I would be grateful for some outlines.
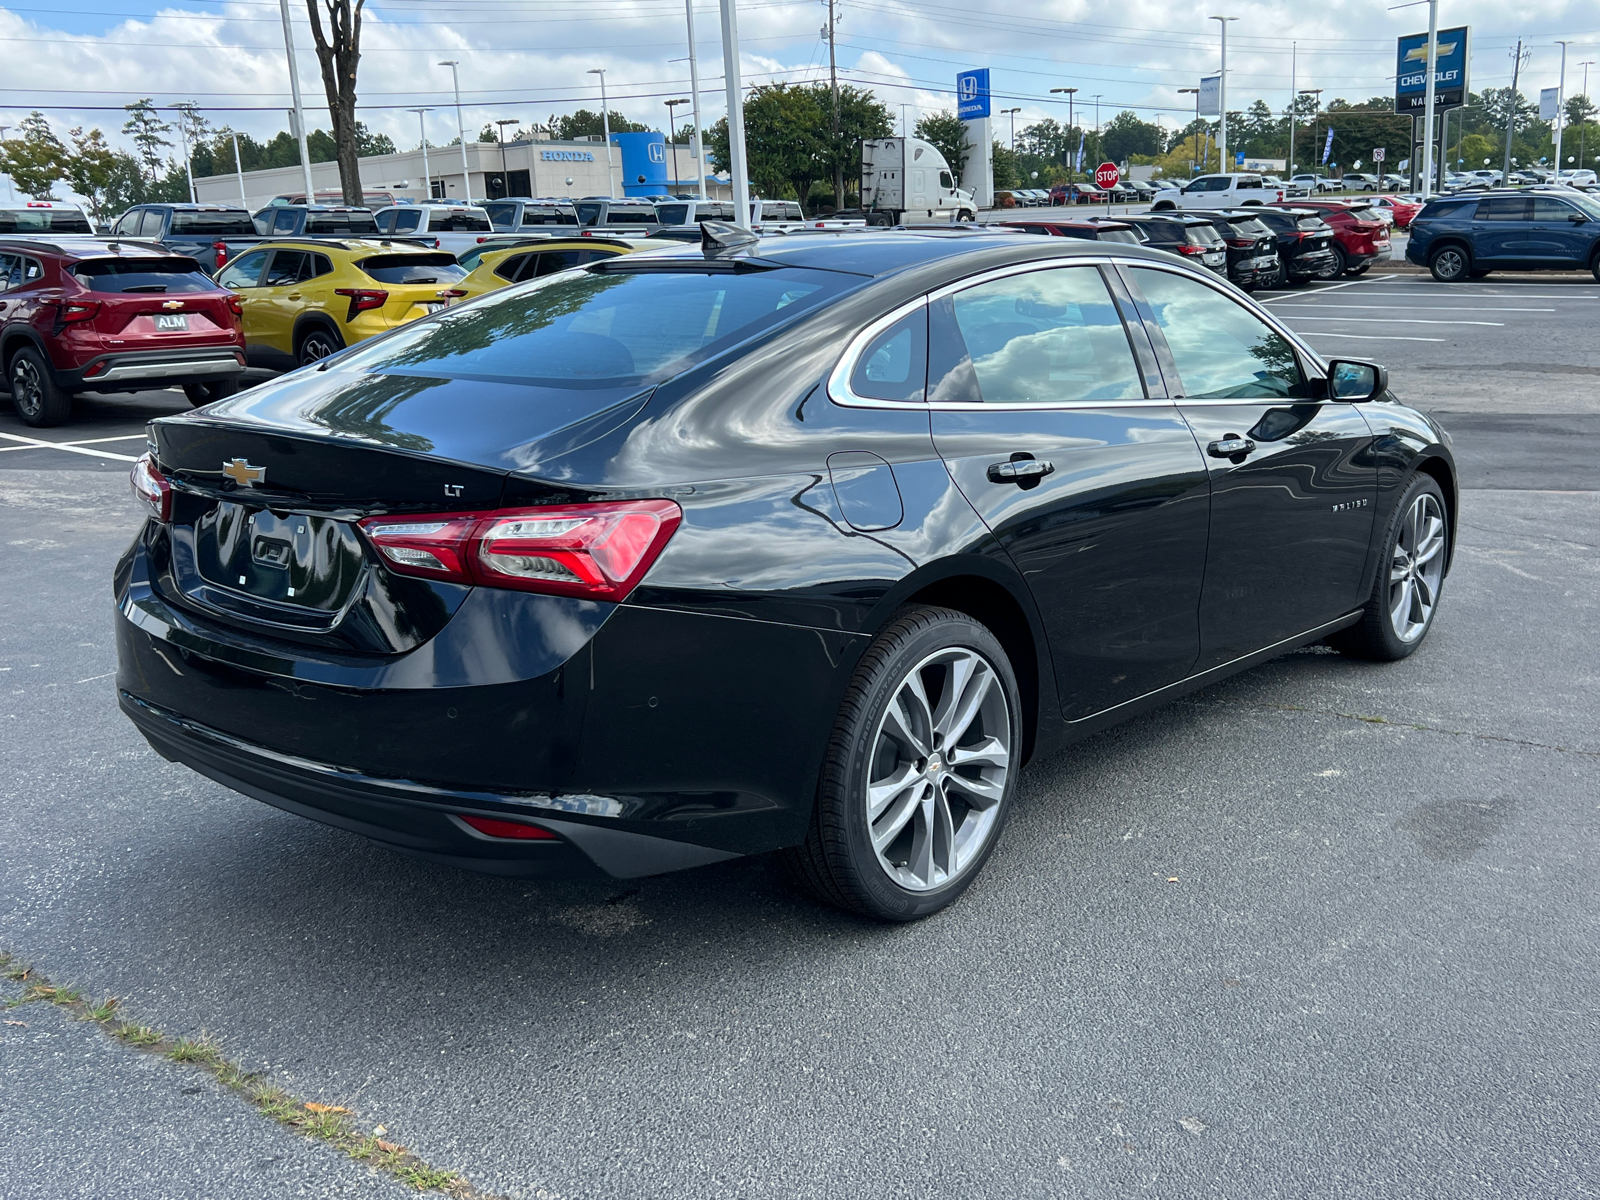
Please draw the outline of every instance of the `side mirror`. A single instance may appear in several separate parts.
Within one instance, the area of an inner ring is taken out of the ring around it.
[[[1328,363],[1327,396],[1331,401],[1362,402],[1373,400],[1387,390],[1388,382],[1387,369],[1381,365],[1355,360],[1333,360]]]
[[[1580,224],[1587,223],[1589,218],[1582,214],[1578,213],[1573,213],[1569,215],[1569,221],[1574,224]]]

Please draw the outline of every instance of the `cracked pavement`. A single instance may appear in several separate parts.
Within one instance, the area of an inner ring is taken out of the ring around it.
[[[1531,465],[1507,487],[1466,491],[1460,548],[1437,625],[1420,653],[1397,665],[1356,664],[1315,648],[1284,657],[1030,766],[998,853],[959,906],[911,928],[872,927],[800,899],[761,858],[620,885],[529,885],[417,863],[247,799],[156,757],[117,712],[110,685],[109,566],[137,523],[120,471],[29,468],[0,472],[0,738],[0,947],[174,1035],[210,1031],[229,1054],[308,1099],[347,1105],[438,1167],[460,1169],[482,1190],[522,1198],[950,1196],[1422,1197],[1600,1195],[1600,954],[1600,790],[1595,784],[1600,742],[1600,482],[1576,455],[1566,475]],[[0,1195],[393,1196],[398,1185],[270,1124],[195,1072],[152,1059],[37,1003],[5,1014],[28,1027],[0,1026]],[[1462,433],[1464,449],[1486,457],[1515,432]]]

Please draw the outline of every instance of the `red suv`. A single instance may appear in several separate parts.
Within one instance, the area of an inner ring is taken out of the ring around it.
[[[68,420],[74,392],[121,392],[181,386],[192,404],[204,404],[235,392],[246,361],[239,299],[209,278],[194,259],[173,255],[155,246],[94,238],[47,240],[0,236],[0,357],[19,417],[30,426],[52,426]]]
[[[1314,209],[1335,234],[1333,248],[1335,263],[1319,278],[1335,278],[1341,275],[1358,276],[1364,273],[1375,260],[1390,258],[1391,250],[1389,227],[1372,208],[1370,202],[1307,198],[1293,200],[1293,207],[1300,209]]]

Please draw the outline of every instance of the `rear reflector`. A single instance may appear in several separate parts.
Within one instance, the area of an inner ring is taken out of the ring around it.
[[[560,840],[556,835],[542,828],[517,822],[501,820],[472,815],[461,814],[459,819],[479,832],[491,837],[507,839],[532,840]]]
[[[682,511],[675,502],[661,498],[498,511],[489,513],[367,518],[359,523],[389,568],[397,573],[479,585],[616,602],[623,600],[643,578],[681,522]]]
[[[151,516],[162,522],[170,521],[172,502],[172,490],[170,484],[155,465],[148,452],[137,460],[130,472],[130,481],[133,493],[144,505]]]

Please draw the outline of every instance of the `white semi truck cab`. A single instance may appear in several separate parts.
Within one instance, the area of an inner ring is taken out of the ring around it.
[[[972,194],[957,187],[953,172],[939,150],[930,143],[916,137],[892,137],[863,141],[861,204],[870,221],[885,225],[969,222],[976,219],[976,205]]]

